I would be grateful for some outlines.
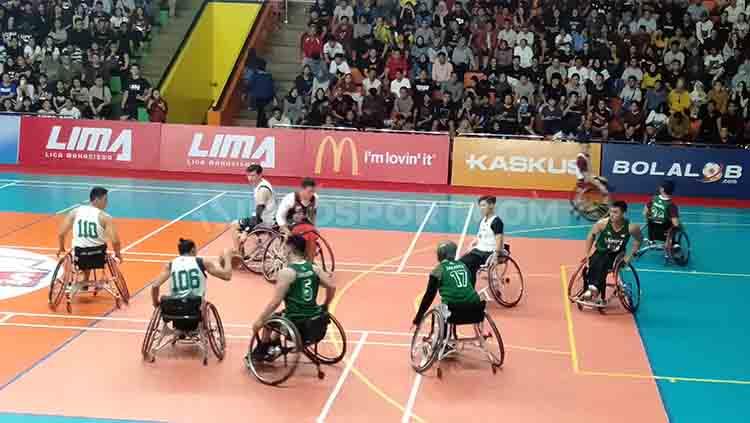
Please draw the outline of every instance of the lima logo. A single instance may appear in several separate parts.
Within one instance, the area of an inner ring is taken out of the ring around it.
[[[56,263],[57,262],[46,256],[21,250],[5,248],[0,248],[0,300],[7,299],[27,294],[49,286]]]
[[[703,179],[702,180],[703,183],[712,183],[717,182],[721,180],[724,174],[724,166],[717,163],[709,162],[704,165],[702,172]]]

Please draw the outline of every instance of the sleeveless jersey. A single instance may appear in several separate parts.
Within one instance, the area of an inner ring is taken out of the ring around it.
[[[314,220],[314,218],[316,207],[317,195],[313,195],[308,205],[303,205],[298,192],[294,192],[294,205],[287,213],[286,219],[288,223],[299,223],[303,222],[310,223]],[[294,222],[294,216],[300,214],[304,216],[303,220],[299,222]]]
[[[100,209],[89,205],[83,205],[76,209],[73,225],[73,239],[72,243],[73,247],[78,247],[85,248],[96,247],[107,244],[104,238],[105,232],[104,228],[101,224],[100,219],[102,212]]]
[[[629,221],[625,219],[622,228],[618,231],[615,230],[610,220],[608,220],[606,227],[598,236],[595,246],[597,251],[602,252],[618,253],[624,251],[630,237],[629,228]]]
[[[264,179],[261,179],[254,190],[254,197],[255,205],[263,204],[265,206],[261,216],[257,216],[259,221],[267,225],[272,226],[275,222],[276,203],[273,189],[270,183]],[[270,194],[270,198],[266,201],[262,203],[259,199],[261,190],[267,190]]]
[[[201,258],[190,256],[179,256],[170,262],[170,296],[177,297],[197,296],[201,297],[205,296],[207,279],[203,262]]]
[[[296,273],[296,278],[289,288],[284,299],[285,303],[285,316],[291,320],[295,321],[307,319],[318,316],[321,312],[321,308],[317,303],[317,296],[320,282],[318,276],[314,271],[311,262],[306,261],[299,263],[293,263],[289,264],[289,268],[293,269]]]
[[[492,227],[493,222],[500,217],[497,216],[492,216],[488,218],[484,218],[480,221],[479,228],[477,235],[477,240],[476,249],[485,252],[494,252],[497,246],[495,238],[496,235]]]
[[[663,224],[667,222],[673,216],[670,216],[670,209],[672,205],[672,199],[665,199],[658,195],[653,197],[651,204],[649,220],[657,224]]]
[[[477,303],[481,301],[475,289],[471,274],[465,264],[457,260],[444,260],[438,265],[440,277],[440,283],[439,292],[443,303],[447,304],[466,303]]]

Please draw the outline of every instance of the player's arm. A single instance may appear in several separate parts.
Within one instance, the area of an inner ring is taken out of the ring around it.
[[[76,210],[73,210],[66,216],[60,228],[58,235],[59,247],[58,252],[58,256],[64,254],[65,250],[65,239],[68,232],[72,229],[75,217]]]
[[[260,223],[262,214],[265,209],[267,203],[272,195],[270,190],[264,187],[263,189],[259,190],[258,195],[255,211],[255,216],[257,217],[258,223]]]
[[[213,276],[226,281],[230,280],[232,276],[232,250],[226,247],[216,263],[214,260],[204,260],[203,262],[207,272]]]
[[[496,247],[495,251],[497,256],[504,255],[505,251],[504,250],[504,224],[499,217],[494,219],[491,225],[492,230],[495,235]]]
[[[272,298],[268,304],[253,324],[253,330],[256,331],[260,330],[265,322],[279,306],[282,302],[289,288],[295,279],[297,274],[291,268],[284,268],[278,272],[277,276],[276,287]]]
[[[152,285],[151,292],[152,299],[152,303],[155,308],[159,306],[160,300],[159,292],[161,287],[170,277],[171,267],[171,263],[167,263],[162,270],[155,280],[150,283]]]
[[[115,255],[120,262],[124,261],[121,254],[121,241],[119,235],[112,218],[109,214],[102,213],[101,218],[101,223],[104,228],[107,235],[107,239],[110,241],[115,252]]]
[[[289,231],[287,219],[287,215],[294,205],[294,197],[292,193],[291,197],[288,195],[283,198],[278,207],[276,215],[276,222],[281,232],[287,234],[289,233]]]
[[[430,273],[427,288],[423,296],[418,310],[412,322],[415,326],[419,324],[437,295],[440,284],[440,273],[438,268],[437,268]]]
[[[313,265],[313,269],[326,291],[326,297],[323,306],[327,309],[330,304],[334,299],[337,288],[332,276],[330,273],[323,271],[323,269],[317,265]]]
[[[674,227],[678,227],[680,226],[680,222],[679,213],[677,206],[671,203],[669,213],[670,211],[670,219]]]
[[[644,218],[647,222],[650,216],[652,204],[652,200],[649,200],[644,208],[643,212]]]
[[[632,258],[635,254],[640,248],[643,238],[641,230],[639,225],[635,224],[629,224],[629,232],[633,239],[633,243],[631,248],[630,253],[625,256],[624,261],[628,264]]]
[[[596,238],[599,233],[603,231],[606,226],[607,221],[606,218],[599,221],[593,225],[591,230],[588,235],[585,242],[586,246],[585,247],[585,255],[586,257],[590,256],[593,245]]]

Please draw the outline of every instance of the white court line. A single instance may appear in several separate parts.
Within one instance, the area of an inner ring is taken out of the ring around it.
[[[12,186],[17,185],[17,183],[15,182],[9,182],[11,183],[7,183],[1,186],[0,185],[0,189],[3,189]]]
[[[412,412],[419,388],[421,384],[422,379],[422,375],[420,373],[416,373],[409,397],[405,407],[403,417],[402,415],[401,423],[409,423],[413,414]]]
[[[656,273],[661,273],[680,274],[684,275],[707,276],[733,277],[746,278],[750,278],[750,274],[734,273],[709,272],[697,271],[682,271],[678,270],[658,269],[641,269],[640,268],[636,269],[637,272]]]
[[[0,323],[4,323],[6,322],[15,316],[17,314],[10,312],[12,313],[7,313],[1,320],[0,318]]]
[[[366,341],[368,334],[366,331],[360,338],[352,354],[347,361],[347,365],[337,381],[337,383],[329,396],[320,414],[316,420],[317,423],[321,423],[325,421],[336,398],[343,386],[346,379],[351,372],[354,364]]]
[[[474,206],[474,202],[472,202],[467,214],[459,240],[455,257],[456,260],[458,260],[463,249],[463,244],[464,244],[470,222],[473,215]]]
[[[397,269],[397,273],[401,273],[406,265],[406,261],[407,262],[416,245],[417,241],[419,237],[423,231],[433,212],[436,206],[436,202],[432,202],[430,208],[425,215],[425,216],[413,238]]]
[[[135,247],[155,235],[161,232],[165,229],[178,222],[189,215],[195,212],[203,207],[220,198],[226,194],[226,192],[223,192],[216,195],[210,199],[202,203],[190,210],[186,212],[169,222],[163,225],[141,238],[135,241],[127,246],[120,251],[125,252]]]

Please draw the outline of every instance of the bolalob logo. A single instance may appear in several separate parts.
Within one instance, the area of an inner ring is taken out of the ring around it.
[[[193,136],[192,142],[188,153],[188,157],[191,163],[214,166],[228,166],[241,165],[237,161],[257,162],[262,159],[259,164],[266,168],[275,168],[275,138],[271,136],[264,137],[256,147],[257,140],[255,136],[235,134],[215,134],[209,145],[204,145],[204,133],[196,132]]]
[[[332,136],[326,136],[318,147],[316,155],[314,171],[315,174],[321,174],[324,154],[327,149],[328,145],[330,145],[333,156],[333,173],[340,173],[342,161],[342,156],[344,152],[344,146],[348,144],[351,155],[351,163],[352,175],[359,175],[359,161],[355,142],[349,137],[342,138],[340,141],[336,141]]]
[[[52,127],[46,146],[45,157],[53,159],[75,159],[111,161],[111,160],[128,162],[132,161],[132,130],[125,129],[115,134],[111,128],[98,128],[73,126],[67,139],[60,136],[64,127],[56,125]]]
[[[487,171],[493,171],[497,170],[515,173],[567,174],[576,174],[576,164],[575,159],[555,159],[547,157],[538,158],[522,156],[499,156],[491,157],[487,155],[481,155],[469,154],[466,163],[470,170]]]
[[[0,248],[0,300],[11,298],[30,293],[39,289],[49,286],[52,275],[56,265],[55,261],[45,256],[21,250],[4,248]]]
[[[742,176],[743,168],[741,165],[724,165],[713,162],[708,162],[704,164],[700,173],[696,171],[700,166],[693,167],[693,163],[685,163],[675,162],[668,166],[663,167],[657,162],[634,161],[616,160],[612,167],[612,174],[625,175],[630,174],[640,176],[646,175],[650,176],[683,177],[698,179],[703,183],[714,183],[719,182],[725,184],[736,184]]]

